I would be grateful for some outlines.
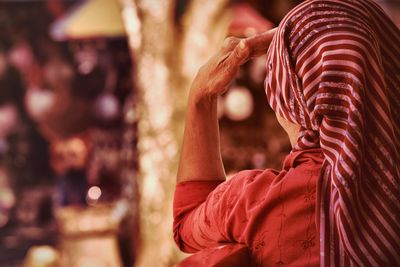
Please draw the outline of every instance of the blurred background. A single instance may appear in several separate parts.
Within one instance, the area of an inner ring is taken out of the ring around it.
[[[186,256],[177,250],[172,238],[172,204],[179,150],[182,138],[186,99],[190,83],[199,67],[215,52],[226,36],[246,37],[275,27],[287,12],[301,1],[289,0],[91,0],[14,0],[1,0],[0,5],[0,267],[78,267],[173,266]],[[219,108],[222,154],[228,176],[242,169],[257,168],[280,168],[283,158],[290,150],[289,141],[267,105],[263,87],[265,58],[261,57],[245,64],[228,92],[220,98]],[[400,4],[398,0],[384,1],[378,1],[399,27],[400,23]]]

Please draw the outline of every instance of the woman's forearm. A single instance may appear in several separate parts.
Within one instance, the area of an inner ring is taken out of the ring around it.
[[[261,34],[244,39],[240,39],[231,37],[226,39],[222,48],[204,65],[200,69],[193,82],[189,97],[188,108],[186,115],[186,122],[180,161],[178,171],[177,182],[199,180],[225,180],[225,173],[221,157],[220,149],[219,130],[217,114],[217,97],[225,92],[237,73],[241,65],[251,58],[265,53],[274,35],[275,29]]]
[[[225,173],[221,157],[220,149],[219,130],[217,112],[217,96],[208,97],[202,98],[197,96],[193,93],[190,93],[186,117],[186,122],[180,161],[178,171],[177,182],[199,180],[225,180]]]

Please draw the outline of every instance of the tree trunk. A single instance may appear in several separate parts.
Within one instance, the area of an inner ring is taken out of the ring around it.
[[[169,0],[158,1],[142,0],[121,0],[122,12],[127,30],[135,67],[134,79],[138,92],[137,112],[139,120],[138,125],[139,174],[141,243],[139,249],[136,266],[150,267],[163,266],[173,266],[182,258],[182,254],[178,251],[172,237],[172,204],[179,153],[183,132],[184,116],[188,90],[191,82],[199,66],[207,60],[222,41],[225,35],[229,19],[227,5],[228,0],[192,0],[182,17],[182,25],[174,22],[175,1]]]

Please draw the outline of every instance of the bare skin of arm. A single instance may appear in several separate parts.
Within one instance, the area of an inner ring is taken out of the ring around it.
[[[227,90],[231,82],[235,77],[241,65],[242,65],[251,58],[265,54],[275,33],[275,29],[245,39],[231,38],[226,39],[223,46],[206,64],[201,67],[192,83],[189,95],[186,117],[186,122],[180,160],[177,177],[177,182],[190,181],[211,181],[225,180],[225,172],[221,157],[220,148],[219,130],[217,114],[217,98]]]

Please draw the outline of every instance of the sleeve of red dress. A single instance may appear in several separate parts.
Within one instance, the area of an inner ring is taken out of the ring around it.
[[[215,181],[198,181],[182,182],[177,185],[175,191],[173,212],[174,218],[173,228],[175,241],[180,249],[185,252],[193,253],[205,248],[217,246],[222,243],[233,242],[238,242],[234,237],[234,226],[236,221],[246,215],[244,207],[238,203],[242,192],[247,180],[255,177],[260,171],[242,171],[230,180],[225,182]]]

